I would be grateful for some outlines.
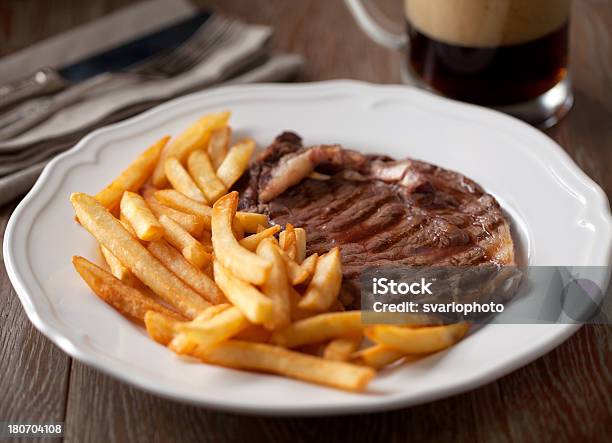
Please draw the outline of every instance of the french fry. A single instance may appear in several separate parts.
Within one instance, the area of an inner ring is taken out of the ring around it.
[[[238,240],[239,241],[243,239],[245,234],[244,227],[243,229],[242,225],[239,220],[234,217],[232,225],[232,230],[237,241]]]
[[[296,261],[297,253],[296,235],[295,234],[293,225],[287,222],[285,229],[279,236],[279,245],[292,260]]]
[[[314,274],[316,267],[316,266],[318,259],[318,255],[317,253],[313,253],[302,261],[300,267],[308,273],[311,278]]]
[[[100,251],[109,267],[111,274],[118,279],[129,286],[136,288],[141,286],[141,282],[133,275],[129,269],[125,266],[104,246],[100,246]]]
[[[241,280],[235,276],[219,262],[215,260],[213,265],[215,281],[230,302],[235,306],[254,324],[269,324],[272,320],[274,313],[273,302],[253,286]]]
[[[171,344],[171,349],[179,353],[184,354],[192,352],[196,346],[201,350],[205,350],[217,344],[230,338],[249,327],[250,323],[237,307],[230,307],[209,319],[202,321],[193,321],[179,326],[178,331],[185,333],[186,340],[180,343],[180,347],[173,341]]]
[[[295,259],[298,264],[302,264],[306,257],[306,250],[307,240],[306,231],[302,228],[294,228],[294,232],[296,240],[296,257]]]
[[[203,245],[187,232],[184,228],[169,217],[163,214],[158,218],[164,229],[164,238],[173,246],[180,251],[185,258],[194,266],[200,269],[212,261],[212,255],[206,251]]]
[[[205,221],[204,219],[193,214],[184,212],[165,206],[158,201],[153,195],[145,197],[146,201],[153,213],[159,218],[162,214],[167,216],[177,223],[191,235],[199,238],[202,234],[205,227]]]
[[[250,325],[250,326],[237,334],[233,338],[237,340],[247,341],[252,342],[267,343],[269,340],[272,332],[265,328],[259,325]]]
[[[157,219],[152,213],[144,199],[140,195],[127,191],[123,195],[120,204],[120,209],[121,213],[132,227],[138,238],[145,241],[154,241],[160,239],[163,235],[165,231]]]
[[[307,281],[312,276],[308,272],[294,261],[292,261],[287,263],[288,267],[288,274],[290,278],[291,284],[294,286],[301,284]]]
[[[171,157],[175,157],[182,163],[186,161],[189,156],[194,150],[206,148],[212,131],[226,126],[230,116],[230,112],[222,112],[207,115],[201,118],[165,147],[162,151],[152,177],[153,183],[156,187],[161,188],[167,184],[167,180],[164,169],[166,160]]]
[[[340,256],[338,247],[332,248],[332,250],[318,258],[314,274],[299,305],[302,309],[309,309],[317,311],[323,311],[328,309],[337,299],[340,289],[342,281],[342,272]]]
[[[210,158],[214,168],[216,170],[222,162],[226,155],[231,137],[231,129],[228,125],[224,127],[216,130],[211,135],[209,143],[207,148],[207,152]]]
[[[290,281],[293,286],[303,283],[308,280],[311,276],[306,269],[297,264],[280,246],[281,245],[276,245],[279,252],[283,258],[285,262],[286,270]]]
[[[177,321],[169,316],[150,310],[145,313],[144,320],[146,330],[150,337],[157,342],[164,345],[167,345],[171,342],[178,332],[178,327],[182,322]]]
[[[188,318],[193,318],[210,304],[205,300],[152,256],[143,245],[128,232],[115,217],[110,214],[95,198],[81,193],[73,193],[70,199],[80,223],[87,230],[97,239],[99,243],[108,249],[140,280],[161,298],[174,307],[183,315]]]
[[[334,387],[351,391],[362,391],[375,375],[374,369],[343,362],[331,361],[263,343],[256,343],[234,340],[228,340],[204,352],[196,348],[193,355],[206,362],[233,368],[259,371],[277,374],[296,379]]]
[[[163,264],[170,270],[199,294],[214,305],[227,302],[226,298],[213,280],[208,277],[205,273],[191,264],[184,256],[162,239],[161,241],[151,242],[148,246],[148,250]]]
[[[128,220],[126,219],[124,215],[120,215],[120,222],[125,229],[135,238],[138,239],[138,237],[134,229],[130,224]]]
[[[205,321],[210,319],[216,315],[232,307],[231,303],[221,303],[223,304],[214,305],[210,306],[203,311],[198,314],[191,322],[198,322]]]
[[[259,245],[261,241],[265,239],[275,235],[281,229],[279,225],[275,225],[271,227],[263,230],[258,233],[247,236],[240,240],[239,243],[241,246],[253,252],[257,250],[257,246]]]
[[[155,167],[162,150],[166,145],[170,137],[166,136],[155,143],[136,158],[120,175],[101,191],[96,194],[95,198],[105,207],[113,213],[118,207],[122,196],[125,191],[137,191],[148,179],[151,175]]]
[[[168,207],[182,212],[200,217],[204,223],[204,228],[209,230],[211,229],[210,220],[212,213],[211,207],[195,201],[174,190],[167,189],[156,191],[154,195],[157,201]],[[237,212],[234,218],[239,221],[245,233],[257,233],[257,226],[268,226],[268,220],[265,214]]]
[[[323,352],[325,347],[325,343],[310,343],[298,347],[298,348],[294,349],[299,352],[309,354],[318,357],[323,357]]]
[[[157,190],[156,186],[155,188],[150,182],[144,185],[140,190],[140,195],[147,201],[152,198]]]
[[[353,391],[362,391],[376,374],[373,369],[348,363],[331,361],[289,350],[280,347],[262,343],[256,343],[232,339],[221,343],[207,350],[195,347],[191,354],[205,362],[238,369],[252,370],[272,373],[310,382]],[[156,341],[165,345],[169,343],[185,323],[178,322],[159,313],[148,311],[145,316],[145,324],[149,335]]]
[[[372,326],[366,329],[365,333],[368,338],[375,342],[408,354],[419,354],[436,352],[451,346],[463,338],[468,331],[470,327],[468,323],[456,323],[447,325],[437,326],[421,327],[417,328],[413,327],[406,327],[391,325],[378,325]]]
[[[238,211],[235,215],[235,218],[239,220],[246,234],[247,233],[256,233],[259,225],[266,227],[269,225],[268,219],[265,214],[242,212]]]
[[[271,338],[271,342],[278,345],[290,348],[310,343],[316,343],[339,337],[354,336],[362,333],[363,329],[360,311],[345,311],[347,312],[324,313],[295,322],[284,328],[273,333]]]
[[[212,208],[200,202],[196,201],[173,189],[166,189],[164,190],[159,190],[154,193],[154,198],[163,205],[170,208],[184,213],[193,215],[202,219],[204,229],[211,230],[211,224],[210,220],[212,212]]]
[[[208,155],[203,150],[197,150],[190,154],[187,164],[189,172],[193,178],[193,179],[208,201],[214,203],[219,198],[227,192],[227,189],[221,180],[217,176]]]
[[[362,340],[362,334],[352,337],[342,337],[331,340],[324,349],[323,354],[324,359],[337,361],[348,361],[353,353],[357,350]]]
[[[200,312],[190,323],[177,323],[174,328],[174,332],[173,336],[169,338],[168,348],[179,354],[185,354],[188,350],[193,349],[195,345],[194,341],[189,338],[186,332],[180,330],[180,327],[185,324],[193,324],[206,322],[227,309],[231,308],[230,304],[225,303],[211,306]]]
[[[270,272],[272,266],[271,262],[260,257],[240,245],[233,234],[232,225],[238,201],[238,192],[233,192],[224,196],[217,201],[213,207],[211,222],[212,232],[212,242],[216,255],[216,259],[234,275],[239,278],[252,283],[260,285],[266,281]]]
[[[231,147],[223,161],[218,167],[216,172],[218,177],[225,185],[228,190],[241,176],[247,168],[249,163],[250,158],[255,148],[255,143],[252,139],[247,139]]]
[[[189,338],[185,332],[181,332],[178,327],[176,327],[175,336],[171,338],[168,348],[179,354],[184,354],[187,349],[193,349],[193,343]],[[231,304],[221,304],[219,305],[214,305],[207,308],[196,316],[190,323],[205,322],[218,314],[231,307]],[[177,326],[184,324],[182,323],[178,323]]]
[[[74,267],[94,293],[107,303],[112,306],[124,316],[143,322],[146,311],[154,311],[160,313],[177,320],[182,320],[183,317],[175,313],[158,302],[144,295],[136,289],[127,285],[106,271],[82,257],[74,256],[72,260]]]
[[[257,250],[257,254],[272,263],[271,271],[267,280],[261,287],[261,291],[272,301],[273,309],[273,313],[272,320],[264,325],[268,329],[273,330],[285,327],[289,324],[291,319],[290,304],[290,297],[289,292],[291,288],[285,270],[284,260],[273,242],[269,239],[265,239],[259,243]]]
[[[378,344],[356,352],[351,357],[352,360],[360,364],[363,364],[371,367],[375,369],[380,369],[393,363],[407,356],[404,352],[382,345]]]
[[[166,160],[165,165],[165,172],[168,180],[174,189],[188,197],[199,202],[206,203],[207,201],[199,188],[182,165],[176,158],[172,157]]]
[[[212,235],[210,231],[204,231],[200,239],[200,241],[207,251],[208,252],[213,253],[214,251],[212,244]]]
[[[313,311],[307,310],[302,309],[298,307],[299,302],[301,299],[301,295],[296,289],[292,287],[290,291],[290,303],[291,321],[294,322],[317,315],[317,313]]]

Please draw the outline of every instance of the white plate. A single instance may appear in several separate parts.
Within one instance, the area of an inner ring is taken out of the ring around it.
[[[116,176],[137,153],[165,134],[176,134],[204,113],[224,109],[233,110],[232,124],[239,136],[250,135],[263,147],[284,129],[296,130],[307,144],[337,142],[359,150],[419,158],[467,174],[496,196],[514,220],[513,229],[531,265],[609,265],[611,256],[612,224],[608,202],[603,192],[571,160],[562,149],[543,134],[517,120],[492,111],[443,99],[406,86],[376,86],[348,80],[308,84],[231,86],[193,95],[171,102],[129,120],[96,131],[48,165],[36,185],[15,211],[5,232],[4,255],[9,276],[32,323],[71,356],[145,390],[174,399],[225,410],[282,415],[318,415],[372,411],[402,407],[447,396],[485,384],[543,355],[578,330],[576,325],[486,325],[448,351],[380,373],[365,394],[348,393],[270,375],[256,374],[183,361],[146,337],[145,331],[130,323],[91,293],[73,270],[69,259],[76,254],[100,260],[93,238],[74,223],[69,194],[75,191],[94,193]]]

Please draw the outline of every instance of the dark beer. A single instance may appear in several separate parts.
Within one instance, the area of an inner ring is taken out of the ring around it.
[[[438,40],[427,35],[408,22],[407,28],[410,42],[410,49],[407,56],[409,64],[414,73],[431,88],[446,96],[460,100],[487,106],[501,106],[525,102],[541,95],[563,80],[567,74],[568,27],[567,20],[561,27],[546,35],[531,41],[510,45],[502,45],[495,47],[476,47],[456,45]]]
[[[565,79],[567,75],[568,30],[571,0],[404,0],[408,39],[407,64],[413,75],[428,87],[448,97],[481,105],[507,108],[521,106],[541,97]],[[540,105],[546,108],[556,97],[551,97]]]

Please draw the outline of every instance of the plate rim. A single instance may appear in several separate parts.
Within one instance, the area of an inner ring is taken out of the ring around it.
[[[492,110],[436,96],[406,85],[383,85],[351,80],[332,80],[321,82],[281,84],[268,83],[222,86],[188,95],[165,103],[124,121],[100,128],[88,134],[73,147],[49,162],[34,186],[13,212],[6,227],[3,249],[4,260],[8,275],[29,319],[35,327],[70,356],[112,376],[146,391],[171,399],[220,410],[261,415],[306,416],[359,413],[395,409],[435,400],[476,388],[507,374],[545,354],[568,338],[579,329],[580,325],[555,325],[559,330],[548,342],[516,358],[509,364],[489,370],[487,376],[467,381],[463,380],[446,389],[407,398],[400,396],[386,399],[384,403],[359,403],[318,407],[297,405],[293,407],[239,405],[235,402],[208,401],[202,398],[179,396],[170,389],[156,388],[134,375],[124,372],[104,361],[106,357],[96,353],[94,348],[84,349],[64,332],[65,326],[56,322],[54,318],[44,318],[30,295],[24,277],[18,272],[17,257],[13,252],[18,219],[26,212],[41,190],[50,179],[59,164],[83,151],[95,139],[137,126],[142,121],[149,120],[156,115],[170,112],[172,108],[180,108],[191,101],[229,93],[235,90],[272,88],[290,90],[330,89],[336,92],[342,90],[354,93],[367,89],[371,91],[396,89],[401,92],[409,91],[425,101],[432,101],[468,111],[473,114],[496,119],[514,125],[527,134],[538,137],[541,143],[549,146],[547,156],[557,156],[569,173],[574,174],[581,184],[597,196],[597,202],[590,202],[590,215],[600,215],[607,229],[608,248],[604,248],[603,257],[608,268],[612,260],[612,217],[607,197],[601,188],[576,165],[567,152],[544,134],[516,119]],[[89,155],[97,158],[104,144],[100,143]],[[48,201],[39,201],[38,212],[47,205]]]

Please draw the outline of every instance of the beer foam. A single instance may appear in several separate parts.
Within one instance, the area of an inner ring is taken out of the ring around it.
[[[456,45],[474,47],[494,47],[526,43],[545,36],[560,28],[569,18],[570,0],[405,0],[405,11],[407,20],[419,31],[433,39]]]

